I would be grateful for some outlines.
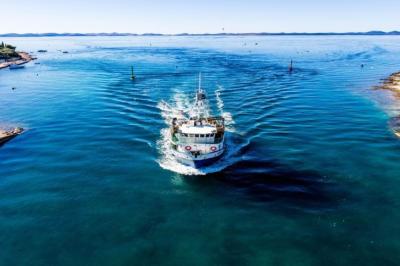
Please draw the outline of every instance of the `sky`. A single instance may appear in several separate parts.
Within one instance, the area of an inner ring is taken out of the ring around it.
[[[53,32],[62,33],[66,32],[93,33],[104,32],[159,33],[169,34],[184,33],[208,33],[231,32],[239,33],[252,32],[339,32],[381,30],[385,31],[400,30],[400,0],[248,0],[144,0],[34,0],[2,0],[1,7],[1,14],[0,33],[38,33]]]

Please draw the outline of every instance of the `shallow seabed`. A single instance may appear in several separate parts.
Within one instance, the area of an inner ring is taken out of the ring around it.
[[[399,115],[400,106],[393,101],[390,93],[371,89],[383,78],[400,69],[400,37],[339,36],[303,37],[120,37],[8,38],[3,40],[27,51],[47,49],[48,53],[38,55],[40,64],[29,63],[24,70],[0,70],[0,126],[22,126],[28,131],[0,148],[0,265],[397,265],[400,260],[400,143],[387,125],[391,117]],[[193,95],[199,71],[203,73],[204,88],[209,95],[213,112],[228,117],[229,153],[221,162],[211,168],[198,172],[175,165],[168,156],[165,134],[169,109],[163,108],[163,100],[176,111],[185,107]],[[130,79],[131,64],[138,77],[133,83]],[[287,70],[291,58],[296,68],[291,75]]]

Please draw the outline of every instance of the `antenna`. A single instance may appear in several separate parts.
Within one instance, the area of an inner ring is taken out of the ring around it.
[[[198,90],[201,90],[201,72],[199,72],[199,81]]]

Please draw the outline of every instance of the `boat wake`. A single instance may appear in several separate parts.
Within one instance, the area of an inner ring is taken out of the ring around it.
[[[239,157],[238,155],[242,147],[240,144],[235,143],[234,133],[235,135],[234,125],[234,121],[230,113],[223,110],[224,104],[220,94],[223,89],[220,85],[215,93],[218,111],[225,120],[226,131],[225,132],[225,139],[226,149],[222,158],[212,165],[200,168],[195,168],[179,163],[173,155],[171,147],[170,130],[169,128],[172,118],[181,116],[190,112],[191,108],[191,102],[189,96],[179,92],[175,93],[172,103],[168,103],[164,101],[159,102],[158,106],[165,121],[167,127],[162,129],[160,133],[160,138],[157,144],[161,156],[157,163],[163,168],[184,175],[204,175],[221,171],[227,167],[239,161]]]

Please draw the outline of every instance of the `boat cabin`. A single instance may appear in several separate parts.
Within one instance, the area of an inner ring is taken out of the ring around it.
[[[219,143],[223,140],[224,130],[224,122],[223,118],[216,117],[218,118],[204,118],[200,119],[194,118],[185,121],[181,121],[176,119],[173,122],[172,128],[175,141],[181,143],[211,144]]]

